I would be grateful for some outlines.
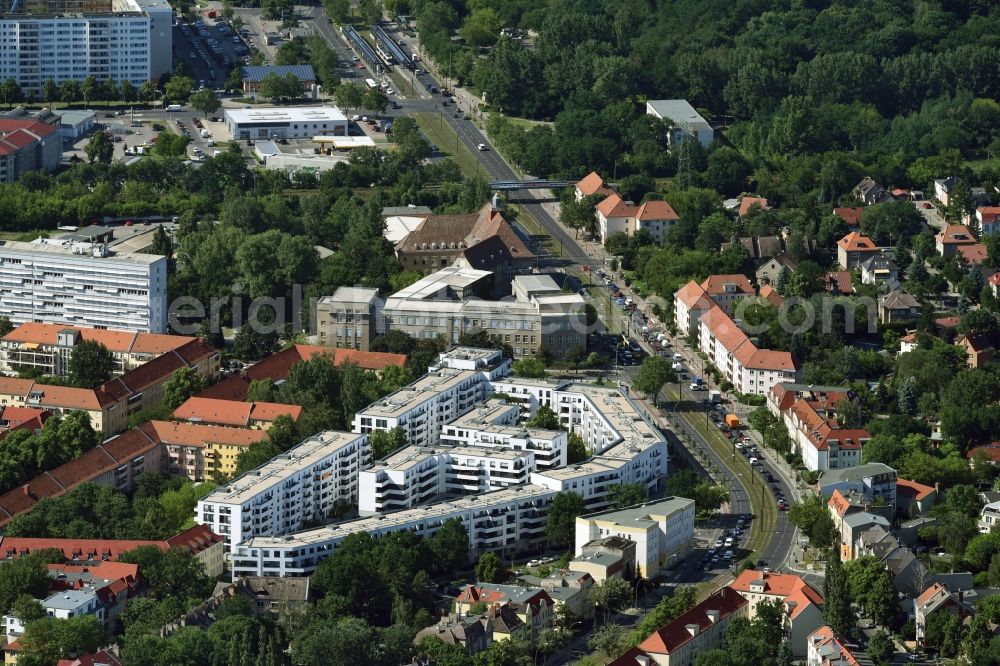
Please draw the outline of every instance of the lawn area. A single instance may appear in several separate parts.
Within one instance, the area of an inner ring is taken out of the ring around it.
[[[544,121],[537,121],[524,118],[509,116],[505,116],[512,124],[525,130],[529,130],[538,125],[546,125],[551,126],[555,123]]]
[[[57,231],[53,229],[47,230],[15,231],[4,232],[0,232],[0,240],[7,240],[27,242],[33,241],[40,236],[48,238]]]
[[[419,127],[431,143],[435,145],[440,151],[455,160],[465,177],[474,177],[478,174],[483,177],[488,176],[479,166],[479,162],[474,155],[460,140],[455,131],[436,113],[418,113],[414,115]]]

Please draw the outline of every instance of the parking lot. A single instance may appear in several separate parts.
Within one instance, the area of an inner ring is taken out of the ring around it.
[[[202,18],[189,25],[184,23],[174,26],[174,61],[187,61],[193,70],[193,78],[197,87],[206,87],[214,89],[223,89],[232,68],[243,63],[250,53],[248,46],[241,37],[233,32],[232,28],[220,20]]]

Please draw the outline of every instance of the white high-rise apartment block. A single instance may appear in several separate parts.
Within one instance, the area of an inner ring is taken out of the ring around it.
[[[165,333],[167,329],[167,258],[149,254],[110,252],[104,244],[78,243],[0,241],[0,310],[16,325],[33,322],[156,333]]]
[[[377,465],[360,472],[358,508],[361,515],[395,511],[427,504],[444,495],[473,495],[527,483],[531,472],[536,471],[533,452],[469,447],[448,447],[428,448],[408,446],[396,452]]]
[[[242,475],[223,487],[218,488],[197,503],[196,521],[209,527],[217,534],[222,535],[227,548],[256,536],[279,536],[304,528],[309,522],[326,519],[338,503],[352,503],[357,497],[357,475],[369,458],[368,435],[330,431],[324,431],[306,440],[261,466]]]
[[[16,80],[24,92],[37,97],[43,94],[46,81],[51,80],[57,85],[67,80],[81,81],[90,75],[99,80],[128,81],[137,87],[148,81],[154,81],[172,69],[172,9],[166,0],[7,0],[0,16],[0,78]]]
[[[567,432],[529,428],[519,425],[520,408],[519,404],[509,404],[499,399],[492,399],[445,425],[440,437],[441,445],[462,446],[532,452],[537,468],[541,470],[564,466],[567,459]]]
[[[482,552],[495,551],[507,554],[538,548],[546,538],[547,507],[556,493],[549,489],[532,485],[524,485],[483,494],[317,528],[279,537],[254,537],[236,546],[232,549],[232,570],[234,578],[249,576],[285,576],[298,577],[310,575],[322,560],[329,556],[343,539],[353,533],[368,533],[376,539],[393,532],[408,530],[423,538],[431,538],[449,519],[459,519],[467,531],[473,560]]]

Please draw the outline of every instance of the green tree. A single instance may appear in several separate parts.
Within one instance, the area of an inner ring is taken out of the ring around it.
[[[213,586],[213,581],[205,574],[203,564],[185,549],[173,548],[163,551],[155,546],[141,546],[119,555],[119,561],[138,565],[149,587],[150,596],[154,600],[163,600],[173,596],[187,603],[196,603],[208,596]]]
[[[557,494],[550,504],[546,526],[546,534],[551,542],[558,547],[567,548],[572,545],[575,537],[575,521],[577,517],[585,513],[586,508],[583,498],[578,494],[571,492],[562,492]]]
[[[812,545],[818,548],[827,548],[835,544],[837,537],[835,526],[830,516],[824,498],[818,495],[808,495],[801,502],[792,504],[788,512],[789,520],[798,527],[807,535]]]
[[[640,483],[634,483],[630,484],[620,484],[612,486],[608,494],[608,498],[611,509],[618,509],[642,503],[647,500],[647,492],[645,486]]]
[[[469,666],[469,657],[464,648],[458,644],[446,643],[436,635],[424,635],[417,644],[417,654],[427,658],[436,666]],[[326,5],[332,0],[325,0]]]
[[[551,430],[562,430],[559,418],[551,408],[546,405],[540,405],[533,416],[524,424],[528,427]]]
[[[621,578],[606,578],[601,584],[590,588],[590,601],[602,610],[605,622],[607,622],[609,614],[621,611],[628,607],[633,598],[633,588],[627,581]]]
[[[570,432],[567,437],[567,464],[572,464],[581,462],[585,460],[589,457],[590,453],[583,438],[578,434],[574,432]]]
[[[129,103],[135,102],[138,98],[138,89],[127,79],[121,82],[119,86],[119,92],[121,97],[124,102]]]
[[[157,92],[155,85],[151,81],[146,81],[141,84],[138,91],[138,97],[140,101],[147,104],[156,98]]]
[[[449,519],[442,526],[429,540],[429,546],[439,568],[444,571],[453,571],[462,569],[468,562],[470,545],[467,531],[460,521],[456,519]]]
[[[544,364],[539,358],[524,358],[516,361],[512,364],[512,371],[515,376],[534,378],[545,378],[547,375]]]
[[[103,131],[97,131],[92,135],[85,148],[85,151],[90,162],[93,163],[109,164],[113,157],[114,146],[109,134]]]
[[[167,257],[169,261],[172,257],[173,245],[170,238],[161,224],[154,233],[154,237],[151,252],[153,254]]]
[[[43,597],[49,590],[50,579],[48,575],[46,558],[38,553],[9,560],[0,561],[0,607],[10,609],[16,600],[26,594],[35,597]]]
[[[496,583],[504,582],[506,571],[499,556],[493,552],[487,552],[480,556],[475,568],[477,582]]]
[[[11,105],[21,100],[22,94],[20,87],[15,79],[8,78],[0,82],[0,91],[3,95],[5,106]]]
[[[258,332],[255,326],[247,324],[240,328],[234,337],[233,354],[238,358],[245,361],[256,361],[274,352],[278,344],[278,334],[272,331],[264,332]]]
[[[192,368],[180,368],[164,383],[163,392],[163,405],[170,410],[174,410],[182,404],[189,398],[205,389],[207,385],[205,378]]]
[[[96,101],[99,96],[99,84],[95,77],[91,76],[85,77],[80,85],[80,91],[83,97],[85,103]]]
[[[187,100],[193,89],[194,83],[191,77],[174,75],[167,82],[164,87],[164,96],[172,102],[181,102]]]
[[[0,337],[5,336],[14,330],[14,326],[9,317],[5,316],[0,316]]]
[[[59,88],[52,79],[47,79],[43,86],[43,93],[42,95],[45,102],[51,106],[51,104],[60,98],[60,92]]]
[[[364,91],[362,102],[362,107],[376,113],[384,113],[389,103],[388,97],[385,92],[378,88],[370,88]]]
[[[90,340],[81,340],[74,346],[70,356],[69,367],[69,380],[72,385],[82,388],[94,388],[109,381],[112,377],[116,366],[114,355],[101,343]]]
[[[839,554],[836,550],[830,550],[824,580],[824,618],[838,636],[849,636],[853,626],[849,585]]]
[[[357,109],[361,108],[364,101],[364,90],[360,85],[352,83],[342,83],[335,88],[334,93],[334,97],[338,106],[345,109]]]
[[[657,402],[660,391],[664,385],[677,382],[677,376],[668,359],[661,356],[650,356],[643,360],[638,373],[633,381],[633,385],[636,389],[653,398],[654,404]]]
[[[391,453],[405,446],[407,442],[405,431],[399,427],[395,427],[387,431],[375,430],[369,433],[369,443],[372,460],[381,460]]]
[[[886,666],[891,663],[895,650],[893,642],[889,635],[882,631],[878,631],[871,636],[868,643],[866,651],[868,655],[877,666]]]
[[[79,82],[70,79],[62,82],[59,89],[60,91],[60,100],[67,104],[71,104],[81,99],[81,91]]]
[[[613,659],[619,656],[629,647],[628,634],[624,627],[618,624],[612,623],[608,623],[593,632],[587,643],[588,647],[592,650],[601,652],[605,657]]]
[[[192,108],[200,112],[206,116],[211,116],[217,111],[220,105],[219,101],[212,90],[205,88],[193,93],[190,97],[189,101]]]

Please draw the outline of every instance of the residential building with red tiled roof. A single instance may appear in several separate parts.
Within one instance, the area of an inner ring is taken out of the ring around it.
[[[628,233],[630,226],[634,226],[634,218],[639,208],[631,202],[625,202],[617,193],[613,193],[597,204],[595,208],[599,235],[602,243],[606,243],[609,238],[617,233]]]
[[[645,230],[658,244],[662,244],[669,229],[679,221],[679,216],[674,210],[669,203],[663,200],[649,200],[639,205],[631,219],[627,232],[630,236]]]
[[[245,400],[250,381],[269,379],[276,382],[286,379],[293,365],[323,355],[328,355],[335,366],[350,363],[356,365],[363,369],[378,373],[389,366],[402,367],[406,361],[406,356],[402,354],[379,352],[366,352],[349,349],[338,349],[321,346],[296,344],[259,361],[238,375],[233,375],[200,393],[198,397],[240,401]]]
[[[797,381],[799,370],[790,353],[763,349],[759,349],[721,307],[715,306],[699,320],[699,348],[734,387],[742,393],[764,395],[777,383]]]
[[[62,152],[62,137],[57,126],[32,119],[1,118],[0,123],[0,182],[9,183],[15,182],[25,173],[38,170],[53,171],[60,167]]]
[[[586,197],[596,194],[602,195],[606,197],[614,193],[614,190],[608,186],[600,175],[592,171],[586,176],[574,185],[576,201],[580,201]]]
[[[701,285],[694,281],[690,281],[675,293],[674,300],[675,325],[680,334],[686,337],[692,332],[698,330],[698,320],[714,306],[714,302]]]
[[[748,617],[750,603],[743,595],[729,587],[723,587],[703,601],[655,631],[638,645],[611,662],[610,666],[691,666],[698,654],[720,647],[723,643],[726,630],[735,617]]]
[[[798,400],[788,409],[783,412],[782,416],[793,442],[793,448],[801,455],[805,468],[814,471],[824,471],[854,467],[860,464],[862,447],[872,436],[865,430],[856,428],[843,427],[838,423],[836,415],[836,406],[825,402]]]
[[[267,430],[279,416],[288,416],[295,422],[301,417],[303,410],[301,406],[264,402],[244,402],[198,397],[192,397],[179,406],[173,413],[173,418],[209,425],[228,426],[244,428],[262,429]]]
[[[935,236],[935,243],[936,249],[939,255],[947,258],[957,253],[959,247],[978,243],[977,239],[968,227],[964,225],[946,224]]]
[[[980,236],[991,236],[1000,233],[1000,206],[984,206],[976,209],[975,215],[976,223]]]
[[[756,293],[748,278],[741,274],[730,274],[726,275],[712,275],[706,278],[701,284],[707,295],[712,298],[715,304],[722,308],[727,314],[732,315],[739,302],[745,299],[754,297]]]
[[[10,432],[19,429],[25,429],[38,432],[43,427],[44,423],[52,414],[48,410],[22,407],[10,407],[0,404],[0,441]]]
[[[995,349],[989,337],[982,333],[971,332],[960,336],[956,339],[954,344],[964,350],[967,356],[967,363],[970,368],[980,368],[991,362],[994,358],[995,354]]]
[[[945,585],[935,582],[927,588],[914,599],[914,616],[916,631],[916,639],[919,645],[926,638],[927,623],[929,618],[936,613],[945,612],[955,613],[964,618],[974,613],[973,607],[963,599],[962,592],[954,593]]]
[[[956,252],[964,259],[966,263],[972,266],[980,266],[986,262],[988,258],[988,249],[986,245],[982,243],[975,243],[967,245],[961,245],[956,248]]]
[[[121,660],[114,654],[105,650],[102,650],[92,654],[88,653],[80,655],[76,658],[64,659],[60,659],[55,666],[122,666]]]
[[[829,626],[824,625],[807,637],[807,646],[806,663],[810,666],[862,666],[852,650],[844,641],[837,637]]]
[[[837,242],[838,256],[838,262],[842,268],[849,270],[858,266],[870,257],[878,253],[878,248],[870,238],[859,232],[854,231],[849,233]]]
[[[839,217],[847,226],[854,228],[859,228],[863,211],[864,211],[864,207],[835,207],[833,210],[833,214]]]
[[[845,387],[833,386],[812,385],[789,383],[779,383],[772,386],[767,393],[767,402],[769,411],[775,416],[780,418],[782,413],[793,406],[796,401],[802,399],[823,401],[831,405],[836,405],[840,400],[848,399],[856,403],[857,397],[853,390]]]
[[[25,322],[0,339],[0,372],[15,374],[28,367],[44,375],[69,377],[69,360],[73,349],[80,341],[90,341],[100,343],[112,353],[116,363],[114,374],[120,375],[141,365],[164,353],[178,349],[193,341],[194,337],[66,326],[58,324],[37,322]]]
[[[236,473],[238,455],[254,444],[268,439],[265,431],[212,425],[160,421],[151,421],[148,425],[153,431],[157,440],[165,446],[165,458],[166,472],[185,475],[196,482],[214,478],[218,475],[227,476]],[[233,403],[238,405],[247,403]]]
[[[854,290],[852,282],[852,275],[850,271],[832,271],[827,273],[825,280],[825,290],[835,295],[849,295],[853,294]]]
[[[756,610],[760,603],[767,601],[780,603],[786,618],[786,631],[795,657],[804,657],[807,650],[807,639],[822,623],[824,599],[822,595],[801,577],[793,574],[757,571],[753,569],[746,569],[728,586],[748,600],[748,619],[753,620],[756,616]]]
[[[938,493],[936,488],[907,479],[897,478],[897,490],[896,494],[897,510],[902,515],[925,515],[935,504]]]
[[[771,209],[766,198],[747,196],[741,197],[738,214],[740,218],[744,217],[750,213],[753,210],[757,209],[766,211]]]
[[[772,307],[779,308],[784,304],[784,300],[778,292],[769,284],[764,284],[759,291],[759,296],[767,301]]]
[[[35,538],[0,536],[0,559],[10,559],[23,556],[43,549],[56,549],[62,551],[68,563],[85,565],[106,562],[115,562],[120,555],[143,546],[152,546],[164,551],[170,548],[181,548],[203,563],[207,575],[214,577],[222,574],[224,553],[222,537],[214,533],[206,526],[198,524],[164,541],[150,540],[110,540]]]

